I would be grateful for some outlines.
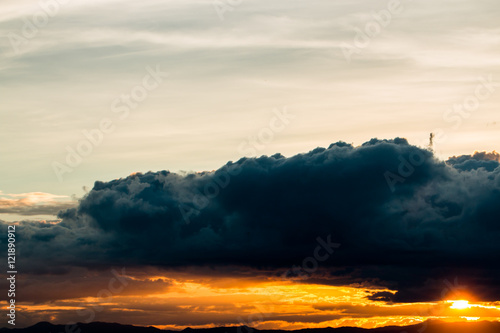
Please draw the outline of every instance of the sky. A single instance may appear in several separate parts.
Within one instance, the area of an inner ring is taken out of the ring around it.
[[[42,320],[57,322],[96,320],[125,322],[166,328],[205,327],[246,323],[250,326],[293,328],[351,325],[367,327],[409,323],[430,318],[496,318],[500,304],[499,271],[492,264],[497,258],[499,172],[498,163],[500,88],[500,6],[493,0],[308,1],[258,0],[157,1],[5,0],[0,5],[0,173],[0,223],[16,223],[22,237],[19,256],[24,259],[19,314],[22,326]],[[325,242],[329,235],[337,247],[308,274],[285,273],[314,255],[319,239]],[[462,309],[446,301],[461,296],[471,302]]]

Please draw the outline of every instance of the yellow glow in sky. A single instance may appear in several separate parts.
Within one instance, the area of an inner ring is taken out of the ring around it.
[[[466,300],[449,300],[438,302],[414,303],[400,303],[394,304],[371,300],[366,297],[375,292],[395,292],[387,289],[358,288],[350,286],[331,286],[267,279],[248,279],[243,281],[229,277],[220,277],[216,279],[200,278],[196,282],[191,275],[182,277],[178,274],[170,274],[166,276],[133,276],[131,281],[142,282],[161,279],[169,281],[169,287],[165,289],[156,289],[144,291],[139,289],[107,298],[85,297],[77,299],[62,299],[41,304],[22,304],[24,312],[35,318],[53,316],[56,323],[63,323],[82,313],[87,317],[94,313],[93,320],[104,321],[115,321],[126,313],[127,320],[124,324],[150,325],[165,329],[204,328],[220,326],[234,326],[245,325],[261,329],[294,329],[351,326],[370,328],[392,325],[409,325],[432,319],[448,321],[490,320],[498,320],[500,307],[499,303],[470,303]]]
[[[461,310],[471,308],[471,306],[467,300],[451,300],[446,302],[450,302],[453,304],[449,307],[452,309],[457,309]]]

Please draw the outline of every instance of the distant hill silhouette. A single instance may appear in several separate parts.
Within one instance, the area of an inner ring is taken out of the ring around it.
[[[292,331],[276,330],[260,330],[251,328],[246,326],[236,327],[221,327],[205,329],[195,329],[187,328],[180,332],[185,333],[287,333],[291,332],[298,333],[500,333],[500,322],[486,322],[447,323],[439,321],[429,321],[425,323],[404,327],[394,326],[372,329],[367,329],[351,327],[331,328],[305,329]],[[179,331],[174,331],[162,330],[152,327],[144,327],[111,323],[96,322],[86,324],[78,323],[74,330],[66,331],[65,325],[56,325],[46,322],[41,322],[30,327],[24,328],[1,328],[0,333],[179,333]]]

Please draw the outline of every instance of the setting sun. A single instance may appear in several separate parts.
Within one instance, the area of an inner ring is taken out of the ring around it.
[[[470,304],[469,306],[469,301],[465,300],[451,300],[446,302],[452,303],[453,304],[449,307],[452,309],[457,309],[461,310],[470,308],[471,306]]]
[[[500,44],[499,0],[309,0],[0,0],[0,249],[3,274],[0,283],[0,333],[500,333]]]

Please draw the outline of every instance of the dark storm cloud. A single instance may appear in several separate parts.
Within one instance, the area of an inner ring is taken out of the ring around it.
[[[36,272],[53,272],[72,265],[99,267],[125,264],[129,266],[151,265],[165,268],[208,265],[213,266],[237,265],[283,272],[292,265],[301,265],[304,259],[312,256],[320,238],[326,242],[338,242],[342,246],[320,263],[320,269],[308,278],[310,283],[372,285],[389,287],[398,291],[395,295],[377,294],[369,296],[373,299],[392,301],[434,300],[450,296],[445,281],[453,285],[455,277],[472,292],[482,299],[500,300],[500,288],[496,285],[500,274],[495,265],[499,258],[500,174],[499,162],[483,154],[455,157],[447,163],[437,160],[430,151],[409,145],[405,139],[385,140],[374,139],[358,147],[340,142],[302,154],[286,158],[280,155],[244,158],[234,163],[230,162],[216,171],[183,175],[163,171],[139,174],[108,182],[96,182],[93,188],[77,207],[60,213],[61,223],[54,225],[38,223],[22,223],[18,228],[24,243],[25,270]],[[388,172],[400,178],[390,187],[385,176]]]
[[[447,162],[452,165],[457,169],[470,171],[471,170],[477,169],[482,167],[489,171],[493,171],[499,164],[500,158],[500,154],[494,151],[490,153],[484,152],[476,152],[472,155],[468,155],[454,156],[450,158]]]

